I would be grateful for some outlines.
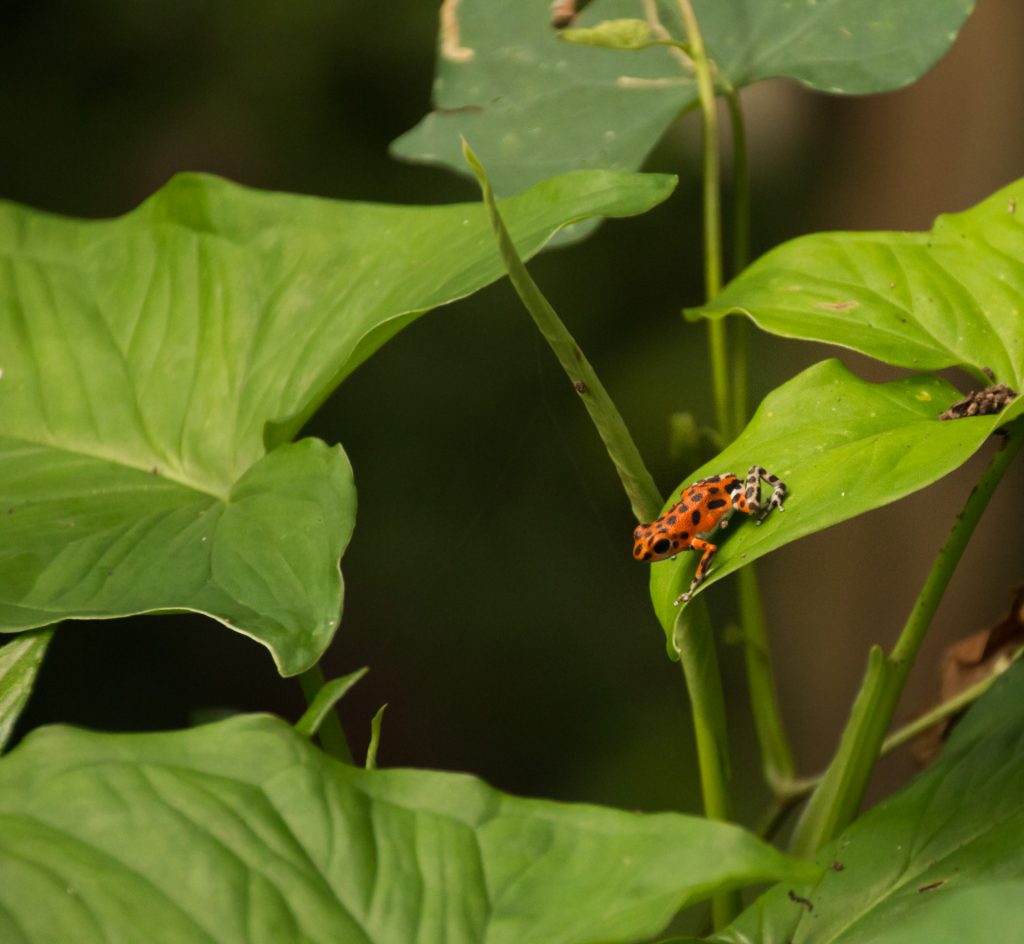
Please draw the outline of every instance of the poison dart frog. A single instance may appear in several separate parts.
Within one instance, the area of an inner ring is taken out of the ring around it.
[[[682,490],[678,501],[654,522],[638,525],[634,532],[633,556],[640,561],[652,562],[675,557],[678,552],[691,549],[701,551],[702,555],[689,589],[678,597],[674,603],[688,602],[694,592],[707,576],[718,547],[707,540],[716,528],[726,528],[734,510],[755,516],[759,525],[774,508],[782,512],[786,486],[779,478],[759,466],[751,466],[744,483],[733,473],[725,473],[700,480]],[[762,507],[760,497],[762,480],[773,489],[767,503]]]

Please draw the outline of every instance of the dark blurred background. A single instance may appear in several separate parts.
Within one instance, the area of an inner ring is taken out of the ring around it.
[[[415,322],[345,382],[305,431],[344,445],[356,469],[360,508],[354,540],[342,563],[348,591],[344,618],[323,666],[330,677],[367,664],[372,671],[342,703],[342,716],[357,756],[365,750],[371,715],[386,701],[380,763],[472,771],[507,791],[646,809],[700,807],[685,691],[646,599],[647,570],[630,559],[630,511],[581,407],[507,285],[500,284]],[[386,146],[428,110],[437,6],[417,0],[212,3],[207,0],[0,0],[0,196],[72,216],[109,216],[126,212],[181,169],[211,171],[253,186],[347,199],[423,203],[476,199],[468,183],[439,170],[395,164]],[[755,254],[789,237],[820,229],[924,229],[939,212],[964,209],[1024,173],[1024,6],[1015,0],[981,0],[949,56],[918,84],[900,92],[857,99],[827,98],[786,82],[763,84],[746,93],[755,190]],[[675,197],[644,218],[607,223],[590,241],[543,255],[532,270],[604,378],[666,495],[689,472],[669,448],[669,414],[685,409],[712,423],[704,329],[681,322],[680,307],[701,302],[697,122],[692,115],[672,129],[647,166],[682,175]],[[966,468],[917,496],[781,550],[760,566],[783,707],[804,773],[826,762],[861,677],[869,644],[893,642],[935,554],[992,446]],[[114,730],[180,727],[219,711],[270,710],[294,720],[304,707],[296,682],[278,678],[266,651],[208,619],[165,617],[62,626],[20,730],[55,720]],[[1000,620],[1021,577],[1022,462],[991,505],[942,606],[899,715],[905,721],[935,698],[938,659],[946,644]],[[753,391],[757,397],[816,360],[838,353],[855,371],[876,380],[899,374],[842,352],[760,336],[753,341]],[[752,815],[761,799],[739,650],[723,644],[739,806]],[[914,769],[906,755],[885,761],[875,793],[903,781]],[[728,582],[709,594],[720,626],[733,619]]]

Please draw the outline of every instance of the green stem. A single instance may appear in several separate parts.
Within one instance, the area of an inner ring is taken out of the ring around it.
[[[926,713],[902,726],[885,738],[880,751],[883,756],[900,747],[927,731],[933,726],[966,709],[981,697],[1012,664],[1024,657],[1024,648],[1020,648],[1008,658],[1000,660],[990,675],[952,697],[940,703]],[[760,838],[771,839],[790,810],[821,784],[824,774],[809,778],[795,779],[779,783],[774,798],[757,831]]]
[[[871,652],[867,675],[855,702],[836,755],[813,794],[794,832],[790,847],[795,854],[808,857],[837,835],[855,816],[880,753],[908,675],[947,585],[980,518],[999,482],[1024,441],[1024,419],[1019,419],[1007,426],[1007,435],[967,500],[928,575],[897,642],[888,657],[876,646]]]
[[[734,275],[739,274],[748,264],[750,252],[751,190],[746,132],[741,103],[737,91],[730,86],[726,91],[725,99],[728,110],[733,146],[733,183],[734,195],[733,218],[733,254],[731,270]]]
[[[698,595],[676,618],[673,643],[678,653],[692,708],[695,737],[705,813],[711,819],[726,821],[730,819],[730,805],[727,786],[729,773],[725,704],[713,633],[704,598]],[[715,930],[725,927],[739,912],[741,903],[738,892],[719,893],[712,898],[712,913]]]
[[[703,176],[702,188],[705,289],[706,300],[711,301],[720,292],[723,279],[719,144],[715,89],[711,69],[697,20],[690,0],[678,0],[687,35],[686,47],[693,61],[702,115],[702,154]],[[729,378],[727,328],[725,319],[711,319],[708,323],[709,357],[712,375],[712,386],[717,424],[724,443],[731,442],[739,430],[734,429]]]
[[[793,780],[795,765],[782,720],[769,653],[763,609],[755,568],[750,564],[739,572],[739,606],[745,641],[745,658],[752,711],[759,742],[765,779],[774,791],[782,783]],[[750,248],[751,193],[746,135],[742,109],[737,91],[729,86],[725,98],[728,108],[733,145],[733,250],[732,271],[737,274],[747,266]],[[732,326],[732,399],[734,428],[738,433],[746,425],[748,388],[748,323],[743,318]]]
[[[352,764],[352,756],[336,709],[332,709],[324,718],[317,732],[317,736],[322,746],[327,753],[346,763]],[[299,675],[298,680],[307,704],[311,705],[317,693],[325,683],[325,678],[318,663]]]
[[[463,141],[463,154],[478,180],[489,217],[501,254],[512,284],[536,325],[556,356],[584,404],[601,438],[624,487],[634,514],[640,522],[652,521],[660,512],[663,502],[652,477],[645,465],[621,415],[582,350],[534,281],[519,256],[501,217],[484,170],[467,144]]]
[[[751,190],[747,144],[742,108],[737,91],[730,86],[726,91],[725,99],[728,110],[733,146],[732,274],[737,275],[747,267],[750,253]],[[745,318],[735,319],[731,329],[732,388],[733,428],[737,434],[746,426],[748,405],[748,341],[750,325]]]
[[[744,636],[744,652],[752,712],[760,748],[765,779],[774,792],[778,793],[781,785],[792,780],[795,774],[795,765],[782,720],[770,659],[763,611],[756,573],[752,564],[739,571],[739,600]]]
[[[968,687],[892,733],[884,741],[880,752],[884,755],[914,739],[935,725],[964,710],[982,696],[1007,669],[1024,654],[1024,649],[1019,649],[1010,657],[1001,662],[992,673],[973,685]]]
[[[676,625],[688,626],[689,630],[679,642],[679,650],[693,711],[705,812],[710,819],[728,819],[729,807],[726,786],[728,778],[728,751],[721,677],[715,653],[715,644],[704,601],[699,598],[677,617]],[[714,83],[700,28],[690,0],[677,0],[686,31],[686,46],[694,64],[702,117],[702,146],[703,180],[702,186],[705,292],[708,302],[721,291],[723,278],[719,151],[719,141]],[[716,420],[723,444],[731,442],[739,432],[734,422],[727,358],[728,346],[726,323],[720,318],[708,322],[709,353]],[[717,893],[712,899],[712,917],[715,930],[723,929],[740,911],[741,901],[737,892]]]

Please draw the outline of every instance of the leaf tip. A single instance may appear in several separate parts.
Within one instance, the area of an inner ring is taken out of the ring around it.
[[[488,187],[488,182],[484,169],[477,156],[464,136],[460,134],[461,149],[463,158],[470,168],[482,188]]]

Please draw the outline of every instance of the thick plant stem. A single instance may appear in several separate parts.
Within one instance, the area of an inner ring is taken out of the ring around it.
[[[731,814],[728,792],[729,766],[724,698],[713,633],[704,599],[698,596],[677,616],[673,633],[673,643],[678,653],[692,708],[695,737],[705,813],[711,819],[727,821]],[[723,928],[739,913],[741,901],[737,892],[716,894],[712,900],[712,916],[715,929]]]
[[[530,275],[518,254],[501,217],[484,170],[467,144],[463,141],[463,153],[478,181],[500,252],[512,284],[536,325],[556,356],[591,417],[618,474],[637,520],[647,522],[657,517],[663,503],[658,491],[621,416],[593,368],[572,336]]]
[[[352,764],[352,756],[336,709],[332,709],[324,718],[318,730],[317,735],[322,746],[328,754],[346,763]],[[298,679],[307,703],[311,705],[317,693],[325,683],[324,675],[319,665],[315,665],[298,676]]]
[[[876,646],[871,652],[868,671],[841,739],[839,749],[799,820],[791,842],[791,849],[797,855],[810,856],[842,831],[856,815],[914,660],[953,572],[981,516],[1004,473],[1024,442],[1024,419],[1018,419],[1007,427],[1006,437],[968,498],[928,575],[897,642],[888,657]]]

